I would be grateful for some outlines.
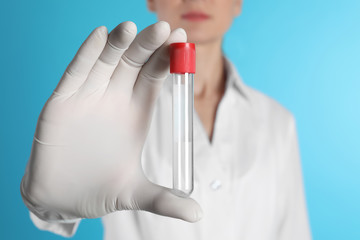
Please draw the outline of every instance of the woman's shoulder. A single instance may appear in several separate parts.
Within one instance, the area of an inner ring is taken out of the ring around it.
[[[294,122],[294,117],[292,113],[278,101],[264,93],[251,87],[244,82],[242,78],[238,72],[236,67],[231,60],[225,57],[225,63],[226,69],[228,73],[228,78],[232,80],[237,88],[241,93],[245,100],[248,104],[250,112],[252,112],[262,118],[264,118],[279,122]]]
[[[264,93],[251,87],[246,85],[246,90],[250,107],[254,113],[260,119],[267,123],[272,128],[277,129],[281,128],[282,129],[287,129],[295,124],[295,118],[292,112],[288,109],[282,104],[278,101]]]

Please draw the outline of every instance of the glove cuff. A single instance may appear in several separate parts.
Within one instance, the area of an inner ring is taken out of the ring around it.
[[[31,198],[27,193],[26,188],[26,184],[27,174],[25,174],[21,182],[20,186],[20,190],[23,201],[26,206],[30,211],[32,213],[37,217],[40,219],[49,223],[75,223],[79,222],[82,218],[76,218],[67,216],[63,214],[61,214],[53,210],[49,210],[38,204],[34,203]]]

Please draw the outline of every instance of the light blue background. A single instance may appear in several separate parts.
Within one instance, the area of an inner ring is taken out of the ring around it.
[[[236,19],[225,40],[224,48],[229,57],[233,60],[245,82],[278,100],[296,115],[309,214],[314,239],[360,239],[360,106],[360,0],[354,0],[277,0],[273,1],[257,0],[244,0],[242,16]],[[111,29],[124,20],[133,20],[138,26],[139,30],[156,21],[155,16],[147,11],[145,0],[126,1],[100,0],[40,0],[3,1],[0,8],[1,39],[0,90],[0,159],[1,181],[0,196],[1,206],[0,239],[62,239],[55,235],[37,230],[30,221],[27,210],[22,202],[19,191],[19,184],[29,155],[36,122],[42,107],[56,85],[65,68],[84,39],[96,26],[105,25]],[[103,232],[100,220],[87,220],[82,222],[74,239],[101,239]]]

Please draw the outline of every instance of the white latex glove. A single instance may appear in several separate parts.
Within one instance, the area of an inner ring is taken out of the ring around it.
[[[66,70],[55,90],[46,103],[39,117],[29,162],[21,184],[21,192],[25,203],[32,212],[45,221],[59,221],[69,222],[84,218],[96,218],[118,210],[143,210],[191,222],[198,221],[202,215],[201,207],[192,199],[178,197],[167,188],[153,184],[144,175],[141,164],[141,154],[152,116],[153,108],[163,82],[169,74],[168,46],[171,42],[186,42],[186,33],[182,28],[171,31],[168,23],[161,21],[145,29],[136,36],[136,25],[131,22],[120,23],[108,36],[106,27],[100,27],[94,30],[82,45]]]

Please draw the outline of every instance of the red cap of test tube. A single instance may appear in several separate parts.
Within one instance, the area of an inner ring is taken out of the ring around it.
[[[193,43],[177,42],[179,43],[174,43],[170,44],[170,73],[181,73],[179,74],[188,73],[195,73],[195,67],[196,57],[195,44]]]

